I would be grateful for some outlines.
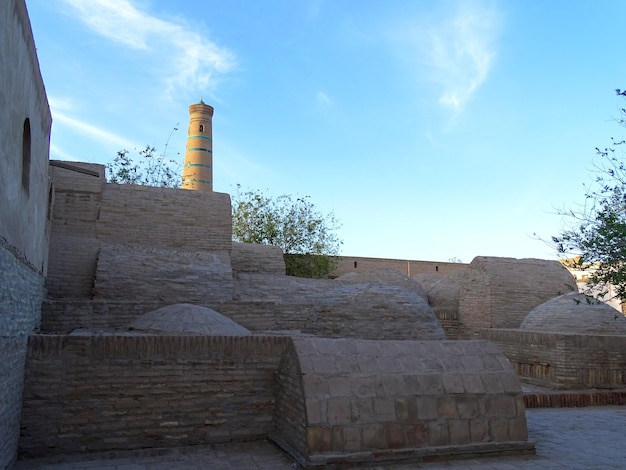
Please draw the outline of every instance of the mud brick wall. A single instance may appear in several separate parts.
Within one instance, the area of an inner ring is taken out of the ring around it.
[[[96,237],[96,223],[101,206],[101,198],[104,181],[104,166],[100,165],[72,162],[71,165],[97,172],[100,176],[96,177],[52,166],[50,172],[54,187],[54,202],[52,216],[50,249],[48,273],[46,284],[49,298],[90,298],[92,293],[99,243]]]
[[[43,302],[41,310],[41,329],[42,333],[67,334],[76,329],[83,328],[98,330],[123,329],[140,316],[167,304],[166,302],[95,300],[84,299],[62,300],[47,299]]]
[[[28,336],[39,323],[41,302],[44,296],[44,277],[31,268],[27,262],[5,243],[0,235],[0,468],[10,467],[10,463],[15,457],[19,438],[20,416],[25,361]]]
[[[125,329],[135,319],[144,314],[170,303],[161,301],[93,300],[76,299],[72,300],[53,300],[47,299],[42,306],[42,315],[41,330],[45,333],[66,334],[78,328],[85,328],[97,330]],[[302,304],[282,305],[277,306],[274,302],[232,302],[201,304],[214,310],[226,316],[243,326],[253,331],[278,330],[302,330],[311,309],[312,305],[305,308]]]
[[[468,265],[464,263],[439,262],[431,261],[407,260],[376,258],[360,257],[348,257],[342,256],[337,258],[338,263],[330,277],[337,277],[349,273],[359,273],[384,268],[391,268],[409,277],[411,277],[421,274],[426,274],[438,278],[442,278],[460,269],[465,269]]]
[[[458,453],[523,452],[534,449],[533,443],[528,443],[524,401],[519,381],[510,363],[494,343],[483,341],[377,341],[319,338],[297,338],[287,349],[279,370],[279,385],[276,406],[276,431],[271,437],[303,465],[383,461],[430,456],[454,455]],[[302,396],[295,395],[301,389]]]
[[[488,257],[478,256],[472,261],[463,275],[459,295],[459,318],[462,323],[464,337],[470,339],[479,338],[481,328],[517,328],[532,309],[553,298],[569,291],[576,286],[574,278],[559,262],[536,259],[523,259]]]
[[[229,256],[227,251],[207,253],[160,247],[151,247],[143,245],[127,245],[102,243],[98,256],[94,289],[94,297],[115,300],[131,300],[140,299],[164,301],[170,304],[183,303],[209,304],[232,299],[233,281]]]
[[[481,331],[481,336],[496,343],[515,367],[518,374],[526,381],[551,388],[566,389],[604,388],[626,388],[626,336],[613,336],[546,333],[508,329],[486,329]]]
[[[224,193],[193,191],[169,188],[160,188],[143,186],[107,184],[104,188],[102,196],[102,206],[97,225],[98,238],[110,243],[133,244],[178,248],[183,248],[189,251],[230,251],[232,235],[230,195]]]
[[[50,336],[37,335],[29,338],[25,377],[20,454],[30,457],[67,453],[123,449],[156,448],[258,439],[267,436],[272,429],[276,386],[276,373],[280,359],[290,340],[282,337],[192,337],[186,336],[90,337]]]

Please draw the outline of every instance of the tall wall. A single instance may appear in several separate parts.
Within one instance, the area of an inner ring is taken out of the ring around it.
[[[290,340],[286,337],[128,336],[71,336],[35,335],[30,338],[26,373],[20,454],[26,457],[119,449],[160,448],[265,438],[272,430],[278,363]]]
[[[52,229],[50,267],[47,285],[49,298],[56,299],[104,297],[137,299],[137,292],[151,287],[141,294],[148,300],[154,300],[154,289],[160,290],[160,296],[176,300],[185,300],[185,293],[190,289],[198,291],[199,282],[216,281],[213,290],[219,299],[226,298],[232,288],[232,275],[229,259],[231,244],[230,198],[227,194],[130,185],[106,184],[103,165],[70,163],[99,173],[97,177],[53,166],[51,173],[55,187],[55,196]],[[168,276],[168,283],[157,282],[160,273]],[[171,276],[178,271],[179,277]],[[174,289],[169,293],[168,286]]]
[[[51,117],[37,58],[34,41],[24,0],[3,0],[0,4],[0,359],[0,468],[9,467],[16,457],[20,425],[20,415],[27,336],[39,323],[41,302],[44,294],[44,277],[47,271],[49,226],[48,217],[49,186],[48,181],[48,160]]]

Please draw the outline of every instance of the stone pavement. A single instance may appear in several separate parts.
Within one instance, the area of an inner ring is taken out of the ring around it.
[[[490,457],[429,463],[398,464],[389,466],[358,467],[363,469],[398,470],[482,469],[491,470],[538,469],[582,470],[626,468],[626,406],[606,407],[527,409],[529,439],[536,443],[536,455],[500,457]],[[291,459],[267,440],[246,443],[230,444],[168,450],[153,450],[102,455],[58,456],[53,458],[19,461],[14,470],[38,469],[45,470],[190,470],[202,469],[219,470],[291,469],[298,468]]]

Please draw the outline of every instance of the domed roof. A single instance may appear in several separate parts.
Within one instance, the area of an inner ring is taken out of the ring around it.
[[[435,311],[442,310],[458,313],[459,303],[459,294],[461,284],[465,275],[465,269],[459,269],[435,283],[427,292],[429,302],[431,306]]]
[[[191,304],[173,304],[154,310],[139,317],[129,325],[129,329],[150,333],[171,334],[229,336],[247,336],[251,335],[250,331],[221,314],[209,308]]]
[[[313,313],[303,329],[303,333],[329,337],[342,337],[366,339],[405,339],[442,340],[446,338],[444,330],[426,300],[414,291],[395,285],[373,284],[346,284],[327,290],[314,306]]]
[[[395,286],[401,287],[415,293],[426,300],[427,296],[425,291],[421,284],[415,280],[406,276],[395,269],[387,268],[382,268],[358,273],[350,272],[333,280],[339,282],[347,284],[375,284]]]
[[[626,318],[622,313],[606,304],[580,293],[572,292],[552,299],[534,308],[525,318],[520,325],[520,329],[557,333],[599,334],[614,335],[626,335]]]

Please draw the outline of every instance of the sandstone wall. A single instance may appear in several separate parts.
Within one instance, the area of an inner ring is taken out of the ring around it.
[[[158,448],[257,439],[267,436],[272,429],[278,363],[289,341],[286,337],[202,337],[198,336],[76,337],[77,336],[30,336],[26,369],[20,453],[26,457],[118,449]]]
[[[515,367],[517,372],[524,380],[547,387],[565,389],[606,388],[626,388],[626,336],[563,334],[506,329],[486,329],[481,331],[481,336],[496,343]]]

